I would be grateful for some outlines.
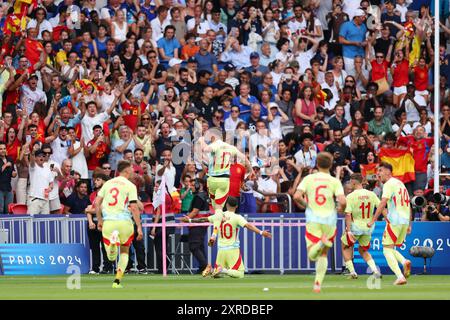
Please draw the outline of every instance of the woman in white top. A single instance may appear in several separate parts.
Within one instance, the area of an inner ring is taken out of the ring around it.
[[[38,33],[37,38],[38,40],[42,40],[42,32],[45,31],[53,32],[53,28],[51,24],[48,20],[44,19],[46,18],[46,10],[41,7],[36,9],[35,14],[35,19],[30,20],[27,26],[27,29],[34,28],[38,28]]]
[[[334,81],[338,90],[343,89],[343,88],[345,84],[345,79],[347,76],[347,74],[345,70],[343,70],[344,62],[342,56],[336,56],[333,60],[333,69],[330,71],[332,72],[334,77]]]
[[[294,59],[294,55],[291,51],[290,53],[289,44],[289,40],[285,38],[281,38],[277,43],[276,47],[280,51],[276,54],[276,58],[285,64],[286,64],[293,60]]]
[[[115,97],[113,93],[112,92],[111,84],[109,82],[105,82],[103,86],[104,90],[100,91],[98,96],[97,97],[97,104],[100,108],[99,113],[104,112],[104,111],[109,109],[113,102]]]
[[[273,19],[273,12],[271,8],[269,6],[264,12],[264,16],[262,20],[262,34],[264,41],[269,43],[273,49],[275,48],[278,40],[279,40],[280,36],[280,29],[277,23]]]
[[[320,41],[324,39],[322,25],[319,19],[315,18],[315,16],[313,12],[308,9],[304,9],[303,12],[304,17],[307,22],[307,27],[304,33],[304,34],[313,38],[318,41]]]
[[[279,84],[283,75],[283,71],[285,67],[285,64],[279,60],[277,59],[276,59],[269,65],[269,69],[271,70],[270,74],[272,75],[273,79],[273,85],[277,88]]]
[[[125,20],[125,15],[123,11],[122,10],[118,10],[115,17],[114,21],[112,22],[111,29],[111,37],[118,43],[122,42],[126,40],[126,36],[128,32],[128,25],[126,21]]]

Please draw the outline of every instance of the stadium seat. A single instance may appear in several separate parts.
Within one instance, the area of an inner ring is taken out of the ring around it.
[[[144,214],[154,214],[154,208],[152,203],[148,202],[149,203],[143,203],[144,209]]]
[[[13,214],[27,214],[27,205],[23,204],[17,204],[13,203],[9,205],[8,211]]]

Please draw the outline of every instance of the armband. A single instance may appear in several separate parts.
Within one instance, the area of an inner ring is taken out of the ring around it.
[[[262,229],[259,233],[262,237],[263,233],[263,232]]]

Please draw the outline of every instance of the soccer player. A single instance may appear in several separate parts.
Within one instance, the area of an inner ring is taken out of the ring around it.
[[[109,261],[116,261],[118,253],[118,248],[120,245],[120,256],[115,279],[112,286],[114,288],[122,288],[121,281],[129,259],[129,247],[133,240],[134,236],[134,229],[131,214],[137,227],[137,240],[141,240],[143,236],[138,203],[137,188],[129,179],[133,177],[134,172],[131,163],[127,161],[119,161],[117,169],[119,176],[106,182],[98,193],[95,202],[95,206],[98,223],[98,228],[102,233],[104,243]]]
[[[386,227],[383,236],[382,244],[383,246],[383,253],[391,270],[393,271],[397,278],[393,285],[403,285],[407,283],[406,278],[409,277],[411,270],[411,262],[403,257],[400,252],[395,250],[395,246],[401,246],[407,236],[411,231],[412,211],[411,211],[409,194],[404,184],[399,180],[392,176],[392,165],[383,161],[379,166],[377,174],[379,179],[383,184],[383,191],[380,203],[372,219],[367,225],[370,228],[376,221],[387,205],[388,211],[386,218]],[[398,263],[401,263],[403,267],[403,274],[400,269]]]
[[[327,270],[328,265],[327,252],[332,246],[332,242],[336,236],[337,226],[337,214],[335,204],[335,197],[339,203],[338,211],[342,213],[346,205],[346,200],[341,182],[330,175],[330,169],[333,163],[333,156],[327,152],[321,152],[317,157],[317,164],[319,172],[306,176],[301,182],[294,195],[294,200],[301,206],[306,208],[306,237],[308,256],[311,261],[316,261],[316,274],[313,291],[317,293],[321,292],[321,285]]]
[[[228,197],[226,206],[227,211],[204,218],[192,219],[186,216],[181,219],[184,222],[210,222],[214,224],[219,223],[220,227],[218,242],[218,250],[215,269],[211,272],[211,270],[202,274],[205,277],[209,275],[215,277],[219,277],[220,274],[224,274],[234,278],[243,278],[245,269],[240,252],[240,245],[238,233],[239,231],[239,227],[244,227],[267,238],[271,238],[272,236],[270,232],[261,230],[252,224],[246,221],[245,218],[240,215],[235,213],[238,205],[238,197]]]
[[[244,154],[237,149],[236,147],[222,141],[221,133],[219,130],[209,129],[206,136],[210,136],[211,143],[207,145],[203,137],[199,140],[203,152],[210,154],[207,183],[208,189],[216,214],[219,214],[223,212],[223,205],[228,198],[230,185],[230,169],[233,159],[235,156],[245,162],[247,168],[251,168],[251,164]],[[209,241],[210,246],[215,242],[218,233],[219,219],[217,219],[213,229],[213,234]]]
[[[341,239],[344,260],[347,268],[350,272],[350,277],[356,280],[358,276],[355,270],[352,260],[354,244],[358,241],[359,245],[358,251],[370,268],[376,278],[380,278],[381,276],[372,257],[368,251],[370,247],[371,235],[373,231],[374,227],[368,229],[367,224],[371,219],[371,215],[380,202],[376,194],[371,191],[364,189],[362,184],[363,178],[360,173],[355,173],[350,176],[350,183],[353,190],[347,197],[347,205],[345,211],[346,230]]]

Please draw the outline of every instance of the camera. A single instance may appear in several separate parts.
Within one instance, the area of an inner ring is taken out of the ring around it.
[[[436,206],[431,204],[426,207],[426,211],[430,213],[434,212],[436,210]]]
[[[71,170],[70,173],[71,176],[74,176],[75,172],[74,170]]]
[[[144,156],[143,160],[145,161],[143,162],[148,162],[149,158],[146,156]]]
[[[450,196],[444,195],[446,194],[438,193],[434,193],[432,199],[434,203],[438,203],[444,205],[448,205],[450,202]]]
[[[426,201],[425,197],[421,196],[415,196],[411,199],[411,203],[413,207],[421,208],[426,206]]]

